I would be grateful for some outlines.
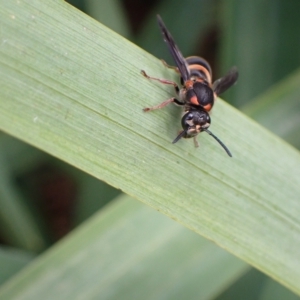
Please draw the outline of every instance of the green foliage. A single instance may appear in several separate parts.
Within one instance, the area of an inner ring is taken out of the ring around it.
[[[300,295],[300,272],[298,257],[300,243],[299,200],[300,187],[299,152],[240,112],[220,100],[215,105],[211,130],[224,141],[234,155],[231,160],[213,139],[204,133],[200,137],[200,149],[195,149],[192,141],[181,141],[174,145],[170,144],[179,129],[179,111],[175,106],[147,114],[142,112],[142,107],[158,103],[171,95],[173,89],[148,81],[140,75],[140,68],[155,76],[177,79],[171,70],[166,70],[157,59],[64,2],[37,0],[15,2],[0,0],[1,45],[0,50],[0,128],[5,132],[123,191],[127,194],[101,210],[91,219],[73,231],[70,235],[32,262],[21,272],[14,266],[15,277],[0,287],[0,299],[121,299],[182,299],[184,295],[191,299],[223,299],[232,293],[237,298],[246,299],[238,285],[238,278],[258,290],[265,299],[275,299],[271,292],[273,284],[285,299],[297,297],[290,292],[257,272],[253,275],[265,279],[258,281],[248,279],[249,263]],[[209,26],[216,26],[214,20],[217,15],[222,22],[221,68],[227,67],[228,62],[239,66],[241,78],[232,92],[233,103],[238,105],[256,95],[281,78],[270,78],[268,71],[276,60],[276,73],[280,71],[280,64],[291,66],[284,69],[283,76],[298,66],[286,62],[292,58],[282,55],[290,52],[280,44],[263,51],[271,52],[272,59],[244,55],[245,47],[253,54],[256,46],[262,47],[261,37],[272,33],[273,39],[283,37],[287,41],[285,22],[300,22],[296,19],[275,18],[284,11],[293,11],[293,2],[276,1],[276,5],[265,3],[263,8],[256,4],[261,14],[254,14],[232,0],[225,9],[220,9],[217,2],[193,1],[182,10],[175,5],[170,11],[168,1],[155,8],[165,20],[179,46],[186,43],[182,48],[186,56],[190,55],[196,43],[184,34],[179,35],[175,29],[204,37],[203,33]],[[39,159],[54,160],[18,142],[12,148],[3,134],[1,138],[3,180],[0,191],[2,234],[15,247],[38,252],[47,245],[48,236],[44,235],[37,211],[29,205],[24,195],[7,182],[10,174],[33,168]],[[297,73],[252,102],[244,111],[269,127],[285,138],[295,136],[294,144],[299,145],[297,113]],[[84,201],[88,201],[95,210],[118,194],[117,190],[95,187],[95,180],[55,162],[74,176],[82,188],[90,187],[91,193],[81,193],[77,210],[77,220],[81,220],[94,211],[84,211]],[[130,196],[152,207],[199,234],[213,241],[242,260],[237,259],[189,230],[129,198]],[[265,10],[273,16],[272,22],[261,31],[251,32],[251,24],[259,24]],[[159,37],[159,43],[164,46],[153,15],[144,29]],[[189,27],[202,4],[205,8],[195,31]],[[150,45],[146,34],[141,34],[137,39],[143,45]],[[98,197],[100,189],[106,196],[101,205]],[[95,9],[94,15],[100,22],[102,11]],[[178,12],[172,25],[172,9]],[[113,4],[119,15],[121,6]],[[118,26],[127,19],[123,16]],[[127,34],[129,26],[123,30]],[[294,117],[289,119],[291,111]]]

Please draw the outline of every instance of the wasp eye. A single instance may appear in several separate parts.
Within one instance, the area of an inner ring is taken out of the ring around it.
[[[188,113],[185,119],[186,120],[192,120],[194,117],[193,113]]]

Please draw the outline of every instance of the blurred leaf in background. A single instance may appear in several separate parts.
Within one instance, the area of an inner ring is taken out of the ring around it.
[[[3,133],[0,137],[0,207],[1,241],[0,262],[3,273],[1,283],[7,282],[0,290],[3,299],[75,299],[142,299],[181,299],[186,296],[190,299],[299,299],[299,297],[241,261],[186,229],[125,196],[115,200],[120,191],[46,154]],[[173,63],[155,21],[157,12],[162,16],[184,56],[196,55],[203,56],[211,62],[215,75],[222,76],[233,64],[238,67],[240,75],[238,84],[224,96],[227,101],[297,147],[300,145],[299,124],[299,92],[300,37],[298,33],[300,1],[258,1],[244,2],[233,0],[224,1],[192,0],[182,2],[166,0],[149,3],[131,0],[117,1],[80,0],[71,2],[78,8],[159,58],[164,58],[169,64]],[[58,239],[75,227],[79,227],[65,239],[57,243]],[[117,73],[119,65],[114,61],[107,61]],[[95,217],[81,225],[79,224],[95,213]],[[54,243],[54,247],[44,254],[45,249]],[[141,100],[141,107],[147,103],[147,97]],[[12,274],[17,274],[11,281],[7,281]],[[6,8],[3,0],[0,7]],[[108,206],[104,207],[109,201],[114,201]],[[127,100],[121,99],[122,106]],[[27,268],[19,272],[27,264]],[[37,260],[31,261],[37,255]]]
[[[286,1],[279,0],[271,1],[272,0],[262,1],[256,0],[249,2],[233,0],[223,1],[219,9],[219,17],[222,33],[222,45],[219,59],[222,72],[224,72],[232,65],[236,65],[240,72],[239,82],[235,89],[231,90],[229,100],[234,106],[240,107],[250,101],[271,86],[284,78],[300,66],[300,40],[296,28],[300,27],[300,21],[298,17],[298,12],[300,8],[300,2],[296,0]]]

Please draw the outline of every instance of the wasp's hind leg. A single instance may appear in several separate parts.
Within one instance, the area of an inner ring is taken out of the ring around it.
[[[155,80],[160,82],[161,83],[169,85],[173,85],[177,94],[179,93],[179,89],[178,85],[174,82],[166,79],[162,79],[149,76],[144,70],[141,70],[141,74],[145,77],[150,80]]]
[[[180,73],[177,67],[176,66],[172,66],[168,64],[167,64],[165,60],[161,59],[161,61],[165,67],[166,67],[173,70],[177,73],[180,74]]]
[[[185,104],[181,102],[175,98],[171,98],[167,100],[158,105],[151,107],[144,108],[143,111],[146,112],[158,109],[160,109],[166,106],[171,103],[174,103],[180,106],[182,106]]]

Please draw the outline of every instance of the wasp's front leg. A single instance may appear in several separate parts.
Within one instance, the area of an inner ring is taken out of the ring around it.
[[[152,111],[153,110],[160,109],[166,106],[171,103],[174,103],[180,106],[182,106],[185,104],[181,102],[175,98],[171,98],[167,100],[158,105],[152,107],[146,108],[143,109],[144,112]]]
[[[194,145],[197,149],[199,146],[199,144],[197,140],[197,136],[195,136],[193,137]]]

